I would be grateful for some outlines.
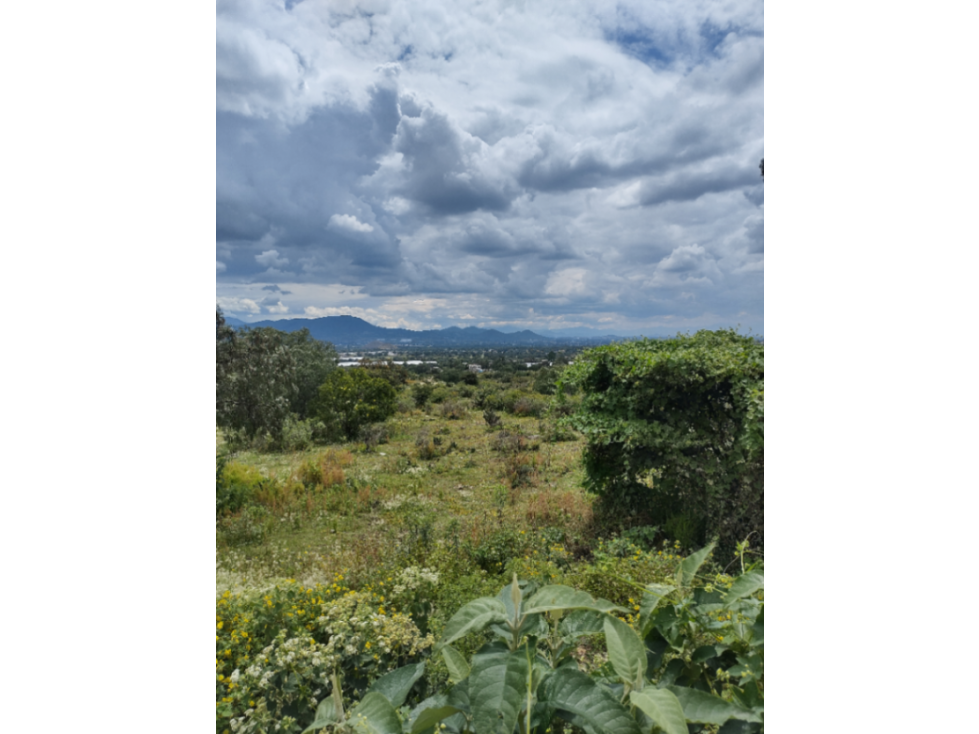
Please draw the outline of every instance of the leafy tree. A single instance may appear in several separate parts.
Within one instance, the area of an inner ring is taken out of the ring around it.
[[[227,385],[232,369],[232,362],[235,346],[235,332],[232,327],[228,326],[221,310],[217,307],[216,312],[216,390],[219,413],[222,396],[222,392],[227,390]]]
[[[304,329],[284,335],[284,343],[295,361],[295,377],[296,391],[290,405],[290,410],[302,419],[309,418],[312,413],[312,405],[317,395],[319,387],[331,372],[337,368],[338,356],[336,350],[332,344],[312,338],[308,329]]]
[[[369,372],[374,377],[379,377],[384,379],[396,388],[406,384],[410,375],[409,371],[402,365],[395,364],[391,359],[383,360],[379,359],[369,360],[366,359],[361,361],[361,366]]]
[[[382,422],[396,412],[396,391],[387,380],[374,376],[365,368],[334,369],[319,388],[312,408],[325,426],[328,438],[353,440],[358,437],[361,427],[368,424]]]
[[[226,325],[219,310],[217,314],[216,373],[216,425],[230,430],[235,439],[248,439],[267,434],[278,440],[296,394],[296,362],[285,341],[283,333],[270,328],[235,331]]]
[[[588,486],[602,496],[602,506],[613,517],[628,517],[660,526],[686,545],[717,535],[728,550],[752,533],[752,543],[763,547],[763,482],[764,478],[763,413],[764,345],[727,329],[664,340],[645,340],[602,347],[587,351],[563,376],[562,385],[578,385],[585,392],[580,411],[566,420],[588,438],[584,456]]]

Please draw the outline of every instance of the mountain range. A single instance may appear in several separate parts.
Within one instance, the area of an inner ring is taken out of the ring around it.
[[[252,328],[271,327],[282,331],[291,332],[306,328],[314,338],[331,343],[339,347],[364,347],[370,345],[387,345],[397,348],[426,347],[501,347],[532,346],[547,347],[565,345],[592,345],[612,342],[624,338],[612,335],[592,336],[576,336],[566,335],[544,336],[528,330],[506,333],[493,329],[450,327],[445,329],[416,331],[406,329],[379,327],[355,316],[343,315],[317,318],[302,318],[270,320],[247,323],[232,317],[226,317],[226,323],[237,328],[245,326]]]

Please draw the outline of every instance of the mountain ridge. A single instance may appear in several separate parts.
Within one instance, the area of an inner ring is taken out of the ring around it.
[[[379,327],[353,315],[341,315],[315,318],[299,318],[261,321],[246,323],[228,317],[227,322],[237,328],[244,326],[251,328],[270,327],[281,331],[292,332],[305,328],[318,340],[330,342],[339,347],[361,347],[376,343],[385,343],[395,347],[470,347],[513,346],[555,346],[577,342],[606,343],[618,338],[610,335],[596,338],[567,337],[555,338],[541,335],[529,330],[509,333],[472,326],[465,327],[453,326],[444,329],[415,331],[410,329]]]

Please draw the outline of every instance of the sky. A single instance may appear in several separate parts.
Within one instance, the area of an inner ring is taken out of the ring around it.
[[[633,2],[414,0],[219,0],[217,4],[217,154],[216,245],[217,303],[226,314],[246,321],[350,314],[380,326],[425,329],[465,326],[533,331],[595,329],[602,333],[664,335],[704,328],[738,327],[764,334],[764,195],[759,163],[764,154],[763,3],[758,0],[645,0]]]

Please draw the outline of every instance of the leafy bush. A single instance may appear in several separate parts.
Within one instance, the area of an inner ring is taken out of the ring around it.
[[[362,426],[360,432],[360,438],[365,444],[365,449],[369,451],[378,445],[387,443],[390,437],[390,432],[388,428],[384,423],[372,424]]]
[[[448,670],[450,685],[408,711],[398,708],[425,665],[408,666],[377,682],[347,716],[338,697],[321,702],[310,730],[329,726],[335,731],[430,732],[436,730],[456,734],[544,734],[570,724],[588,734],[639,734],[652,731],[674,734],[697,732],[761,732],[763,725],[763,623],[763,576],[757,572],[703,586],[693,583],[710,548],[705,548],[680,562],[672,583],[636,584],[636,602],[627,608],[560,584],[539,585],[516,577],[494,597],[481,597],[462,606],[445,625],[437,647]],[[469,636],[493,637],[468,658],[453,644]],[[603,638],[605,651],[597,651],[591,641]],[[397,687],[388,683],[396,678],[402,681]]]
[[[300,451],[308,448],[313,444],[314,426],[312,420],[303,420],[294,415],[290,415],[286,419],[282,428],[280,444],[282,449],[286,451]]]
[[[491,409],[488,409],[483,412],[483,416],[484,420],[489,427],[494,427],[501,423],[501,419],[497,413]]]
[[[226,456],[222,455],[217,458],[216,512],[218,517],[237,512],[252,500],[254,493],[265,477],[256,469],[234,461],[229,462]]]
[[[412,389],[412,396],[415,406],[422,409],[430,399],[434,390],[434,386],[429,383],[416,383]]]
[[[297,478],[306,488],[321,487],[327,487],[344,484],[346,478],[343,470],[353,462],[353,457],[350,452],[334,449],[328,449],[322,453],[303,462],[297,471]]]
[[[362,425],[382,422],[396,411],[396,391],[387,380],[373,376],[364,368],[335,369],[320,387],[315,404],[316,414],[325,426],[327,436],[333,439],[356,439]]]
[[[327,694],[332,674],[337,672],[344,696],[361,697],[371,683],[384,673],[419,659],[434,643],[433,637],[422,635],[409,616],[386,609],[383,594],[350,591],[339,573],[332,584],[306,587],[291,581],[258,595],[223,595],[217,602],[217,642],[218,732],[229,726],[235,732],[279,731],[296,733],[312,722],[318,699]]]
[[[709,537],[719,536],[722,547],[729,548],[752,532],[763,546],[763,404],[764,346],[753,339],[729,331],[703,332],[668,340],[644,340],[588,350],[562,377],[567,384],[580,386],[584,393],[580,411],[566,420],[585,435],[588,443],[583,455],[589,488],[601,495],[602,507],[608,516],[656,524],[681,537],[684,545],[701,544]]]
[[[504,409],[504,405],[503,396],[494,387],[486,386],[479,389],[474,398],[474,404],[478,409],[500,411]]]
[[[545,401],[529,396],[523,396],[516,400],[513,404],[511,411],[515,416],[527,416],[540,417],[546,407]]]
[[[443,418],[454,420],[462,419],[467,413],[467,407],[464,401],[458,400],[445,401],[441,406],[441,414]]]

